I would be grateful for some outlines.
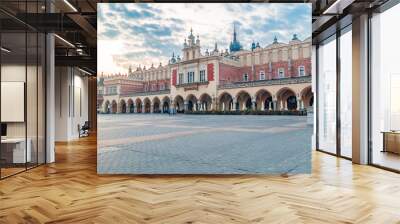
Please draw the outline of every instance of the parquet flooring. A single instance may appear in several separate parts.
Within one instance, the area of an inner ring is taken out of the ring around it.
[[[57,144],[56,163],[40,167],[7,179],[0,181],[0,223],[166,223],[170,224],[181,223],[336,223],[400,223],[400,175],[368,166],[351,165],[351,162],[318,152],[313,152],[313,173],[309,175],[298,175],[286,177],[276,176],[225,175],[221,176],[184,175],[164,176],[132,176],[128,175],[100,176],[96,175],[96,138],[91,137],[67,144]]]

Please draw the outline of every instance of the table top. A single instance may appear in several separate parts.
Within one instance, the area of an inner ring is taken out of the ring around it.
[[[1,143],[16,143],[25,142],[25,138],[4,138],[6,139],[1,139]],[[29,138],[28,137],[27,141],[31,140]]]
[[[385,134],[387,133],[390,134],[400,134],[400,131],[398,130],[393,130],[389,131],[382,131],[380,132]]]

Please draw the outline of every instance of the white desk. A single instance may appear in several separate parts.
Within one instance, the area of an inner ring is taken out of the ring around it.
[[[4,138],[6,139],[1,139],[1,144],[7,146],[5,147],[13,146],[12,151],[12,158],[13,156],[12,162],[15,163],[20,163],[31,162],[31,139],[27,138],[27,143],[26,152],[25,149],[25,138]]]

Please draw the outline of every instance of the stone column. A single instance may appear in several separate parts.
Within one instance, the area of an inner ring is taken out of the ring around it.
[[[139,112],[137,110],[137,106],[136,105],[132,106],[134,107],[134,113],[135,113]]]
[[[117,104],[117,113],[122,113],[122,106],[121,102]]]
[[[256,110],[256,101],[254,100],[252,100],[252,108],[250,109],[255,110]]]
[[[187,111],[188,111],[188,101],[184,101],[184,110]]]
[[[219,98],[213,97],[212,98],[211,105],[210,109],[213,110],[213,109],[218,110],[219,110],[219,103],[221,103],[216,100]]]
[[[269,108],[267,109],[272,110],[273,104],[273,102],[271,101],[269,101]]]
[[[105,102],[103,102],[102,109],[102,113],[106,113],[107,112],[107,108],[105,104]]]
[[[264,101],[261,101],[261,110],[264,111],[265,109]]]
[[[273,100],[273,106],[274,110],[278,110],[277,105],[278,107],[278,103],[277,100]]]
[[[233,111],[236,111],[240,109],[238,108],[237,107],[237,101],[234,97],[233,99],[233,108],[232,106]]]
[[[150,105],[150,113],[154,113],[154,105],[152,102]]]
[[[142,113],[145,113],[145,104],[146,103],[142,102],[141,107]]]

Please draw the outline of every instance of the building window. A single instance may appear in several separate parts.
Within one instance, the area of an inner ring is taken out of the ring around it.
[[[183,76],[184,74],[183,73],[179,73],[178,85],[179,84],[183,84]]]
[[[248,81],[248,74],[246,72],[243,76],[243,81]]]
[[[265,75],[264,71],[261,71],[259,76],[259,80],[265,80]]]
[[[206,81],[205,70],[200,70],[200,82],[205,82]]]
[[[285,73],[284,68],[279,68],[278,71],[278,78],[284,78],[285,77]]]
[[[188,83],[193,83],[194,81],[194,72],[190,72],[186,73],[188,74]]]
[[[165,88],[165,84],[164,83],[160,83],[160,90],[164,90]]]
[[[107,90],[108,94],[117,94],[117,87],[115,86],[110,86],[112,87],[108,87],[108,92]]]
[[[298,69],[298,75],[301,76],[305,76],[305,67],[303,66],[299,66]]]

